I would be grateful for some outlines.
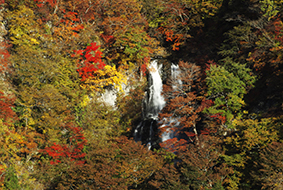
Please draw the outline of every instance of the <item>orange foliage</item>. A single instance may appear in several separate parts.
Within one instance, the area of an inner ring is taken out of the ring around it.
[[[35,0],[33,1],[38,2],[37,6],[40,7],[45,6],[43,5],[47,3],[52,7],[53,7],[57,4],[57,0]]]
[[[81,24],[80,25],[80,20],[78,17],[77,13],[73,11],[68,11],[66,12],[64,8],[61,13],[63,16],[57,23],[55,29],[54,27],[55,35],[61,36],[64,38],[68,36],[78,37],[78,33],[85,27]]]
[[[272,21],[270,21],[268,25],[263,29],[262,29],[257,32],[259,37],[258,41],[256,42],[257,46],[256,48],[255,48],[251,51],[247,60],[253,62],[253,64],[254,68],[258,71],[262,70],[265,66],[269,66],[276,67],[280,64],[281,64],[281,60],[283,56],[282,50],[283,48],[283,24],[280,18],[277,18]]]
[[[182,159],[182,162],[178,163],[178,167],[182,173],[186,177],[182,183],[188,184],[189,189],[208,189],[218,183],[222,185],[229,183],[229,175],[233,174],[232,166],[231,168],[226,164],[221,161],[221,156],[225,152],[221,149],[219,139],[215,137],[207,135],[199,135],[200,141],[196,144],[191,143],[186,147],[186,151],[180,152],[180,159]]]
[[[146,147],[131,140],[128,140],[127,137],[122,136],[111,140],[102,146],[97,142],[90,144],[90,149],[85,158],[86,162],[81,164],[72,164],[72,161],[68,160],[64,163],[68,166],[64,168],[63,164],[60,163],[60,160],[55,162],[48,166],[51,170],[47,170],[46,174],[53,178],[52,185],[52,189],[68,189],[72,188],[81,189],[101,189],[122,190],[126,189],[132,185],[136,185],[142,183],[156,171],[161,168],[162,164],[157,160],[157,156],[153,155],[151,151],[148,151]],[[52,167],[56,167],[57,174],[53,173]],[[46,171],[46,167],[45,165],[42,169]],[[53,177],[57,175],[57,178]]]
[[[185,39],[185,35],[184,34],[180,34],[176,33],[171,29],[167,29],[163,27],[160,27],[158,30],[162,33],[164,33],[166,41],[171,42],[173,42],[172,46],[172,50],[179,50],[179,46],[182,44]]]
[[[173,117],[181,123],[176,127],[174,127],[176,122],[160,128],[161,134],[168,130],[172,130],[176,134],[186,134],[188,138],[192,141],[198,134],[197,123],[200,119],[200,113],[205,107],[203,103],[204,101],[203,92],[203,88],[201,84],[201,80],[200,75],[201,74],[200,67],[194,64],[191,64],[186,62],[180,61],[179,64],[180,69],[180,73],[177,79],[168,80],[168,83],[164,87],[164,94],[167,99],[167,104],[163,109],[160,115],[161,118],[168,118]],[[177,139],[171,139],[170,141],[164,142],[166,147],[171,144],[175,146],[175,144],[180,147],[183,142],[182,140],[177,141]],[[183,84],[181,84],[176,80],[181,80]]]
[[[183,139],[178,140],[177,138],[173,138],[169,139],[161,143],[160,144],[161,147],[164,148],[170,152],[175,152],[184,151],[186,148],[187,141]],[[193,136],[196,136],[194,135],[196,134],[192,133]]]
[[[4,95],[4,93],[2,92],[0,92],[0,118],[4,120],[4,124],[8,124],[17,120],[17,118],[16,114],[12,109],[14,106],[15,97],[14,97],[11,95]]]
[[[9,71],[9,59],[10,55],[7,49],[11,46],[9,45],[4,41],[0,43],[0,63],[1,61],[0,69],[0,73],[6,72]]]

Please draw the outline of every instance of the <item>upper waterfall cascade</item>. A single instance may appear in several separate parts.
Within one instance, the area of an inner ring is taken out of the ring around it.
[[[149,82],[149,90],[146,94],[146,98],[144,100],[144,118],[149,119],[153,119],[158,120],[158,113],[162,110],[166,103],[163,96],[161,95],[162,91],[162,86],[163,86],[161,77],[160,73],[161,71],[162,65],[158,65],[157,60],[153,60],[148,68],[150,73]]]
[[[161,73],[162,65],[158,65],[158,61],[157,60],[153,60],[148,68],[149,72],[148,81],[148,88],[146,92],[145,91],[145,96],[143,102],[143,116],[142,120],[137,127],[134,132],[134,138],[136,141],[140,141],[144,144],[148,145],[148,148],[151,149],[152,147],[156,147],[156,144],[158,140],[158,124],[157,126],[158,120],[158,115],[161,110],[162,110],[166,103],[164,98],[162,95],[162,89],[163,85],[161,77]]]

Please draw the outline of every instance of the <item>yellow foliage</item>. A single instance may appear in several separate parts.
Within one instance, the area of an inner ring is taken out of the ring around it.
[[[12,43],[18,45],[26,45],[31,46],[35,45],[40,44],[40,38],[42,38],[42,33],[37,21],[34,14],[33,10],[23,5],[19,6],[19,9],[8,12],[8,14],[7,18],[9,22],[9,32],[11,36]]]
[[[35,123],[35,122],[31,116],[32,110],[29,108],[25,108],[24,111],[24,115],[23,113],[22,118],[26,121],[26,125],[29,126],[36,124]]]
[[[122,86],[122,84],[127,82],[126,76],[122,73],[118,71],[117,70],[115,66],[106,65],[104,69],[96,71],[95,75],[92,77],[86,79],[81,85],[82,88],[86,88],[97,92],[103,92],[103,89],[106,87],[114,86],[117,90],[123,91]]]
[[[262,119],[261,121],[250,119],[239,120],[235,119],[233,122],[236,128],[242,131],[242,135],[235,134],[237,135],[225,138],[226,143],[230,144],[234,144],[235,147],[242,149],[244,154],[248,151],[257,146],[259,147],[263,147],[267,144],[271,142],[276,140],[278,138],[276,130],[275,130],[271,127],[272,125],[272,118],[267,118],[269,119]]]
[[[85,107],[89,104],[90,100],[89,96],[88,95],[84,95],[82,99],[82,102],[80,103],[82,107]]]

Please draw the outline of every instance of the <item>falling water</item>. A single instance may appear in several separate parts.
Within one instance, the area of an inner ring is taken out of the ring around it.
[[[171,72],[172,86],[173,90],[177,90],[178,87],[179,89],[182,85],[182,83],[181,79],[179,79],[180,72],[181,72],[179,68],[179,65],[172,64],[171,67]]]
[[[160,74],[161,72],[162,65],[158,65],[158,64],[157,60],[153,60],[150,65],[148,69],[150,74],[148,80],[149,87],[148,88],[147,92],[145,92],[145,96],[143,104],[143,120],[137,127],[134,132],[134,137],[136,141],[142,141],[143,144],[147,144],[148,148],[151,149],[153,142],[157,141],[158,128],[157,127],[158,119],[158,115],[159,113],[165,105],[165,101],[163,96],[161,95],[162,91],[162,85],[163,87],[161,76]]]
[[[171,117],[169,118],[163,118],[162,122],[163,124],[159,127],[162,128],[166,126],[171,126],[171,128],[167,128],[167,129],[161,136],[161,141],[163,142],[167,140],[172,139],[174,136],[175,135],[173,130],[171,129],[177,127],[180,123],[178,120],[178,118]],[[171,67],[171,72],[172,88],[173,90],[177,90],[181,88],[182,88],[182,82],[179,78],[180,72],[181,72],[178,65],[172,64]]]
[[[143,104],[143,119],[136,128],[134,132],[134,139],[137,141],[141,141],[143,144],[147,145],[150,150],[153,147],[157,147],[158,142],[163,142],[174,137],[174,133],[172,129],[168,128],[161,136],[161,138],[158,137],[158,133],[159,129],[158,130],[159,123],[163,123],[160,128],[167,126],[176,127],[179,125],[178,118],[172,118],[174,117],[167,118],[163,118],[161,122],[158,119],[158,113],[162,110],[166,103],[162,94],[162,87],[163,85],[160,73],[161,71],[162,65],[158,65],[157,60],[153,60],[148,69],[149,70],[148,85],[148,89],[145,93],[145,96]],[[179,65],[171,64],[171,72],[172,86],[173,90],[177,90],[178,88],[182,88],[182,81],[178,77],[180,73]]]
[[[153,60],[148,68],[150,73],[149,84],[149,92],[148,96],[145,100],[145,111],[144,116],[146,117],[144,118],[157,120],[158,119],[158,115],[159,113],[165,105],[166,102],[165,101],[163,96],[161,95],[162,91],[162,85],[163,87],[161,76],[160,74],[162,66],[157,64],[157,60]]]

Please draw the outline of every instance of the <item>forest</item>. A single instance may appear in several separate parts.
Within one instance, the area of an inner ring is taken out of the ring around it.
[[[7,190],[101,189],[120,190],[132,189],[143,190],[190,190],[216,190],[283,189],[283,60],[283,0],[0,0],[0,189]],[[147,91],[151,60],[158,60],[158,64],[162,66],[162,95],[166,103],[158,115],[158,129],[155,134],[155,146],[149,149],[145,142],[134,139],[134,133],[142,118],[144,96]],[[101,98],[107,92],[116,93],[115,105],[110,105]],[[170,75],[172,64],[178,67],[177,83]],[[162,135],[167,132],[174,134],[172,138],[160,140]],[[165,122],[166,118],[175,118],[173,122]]]

